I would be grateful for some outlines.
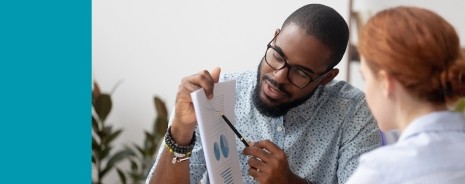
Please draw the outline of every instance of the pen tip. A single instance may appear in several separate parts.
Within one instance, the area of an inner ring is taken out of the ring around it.
[[[224,114],[220,111],[217,111],[222,117],[223,115]]]

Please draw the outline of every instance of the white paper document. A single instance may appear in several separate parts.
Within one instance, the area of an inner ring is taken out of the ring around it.
[[[218,112],[222,112],[231,122],[234,126],[235,122],[234,108],[235,104],[236,81],[232,80],[215,84],[213,93],[214,97],[208,101],[204,89],[200,89],[191,93],[196,115],[206,162],[209,179],[211,184],[239,184],[243,183],[240,167],[235,134],[223,119]]]

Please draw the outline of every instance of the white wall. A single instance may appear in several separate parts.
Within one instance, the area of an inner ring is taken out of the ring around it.
[[[211,69],[219,65],[226,72],[248,69],[255,69],[264,53],[266,45],[273,36],[275,29],[280,27],[285,18],[298,8],[307,3],[318,2],[332,7],[344,16],[348,18],[348,1],[333,0],[329,1],[320,0],[316,1],[248,1],[242,0],[222,2],[201,0],[193,1],[125,0],[92,0],[92,39],[92,78],[98,82],[102,91],[109,92],[118,81],[122,80],[121,84],[112,95],[113,99],[113,108],[109,116],[108,121],[118,127],[124,127],[124,132],[115,144],[135,142],[140,143],[143,139],[143,130],[148,129],[152,124],[155,116],[152,99],[155,95],[164,99],[171,113],[179,83],[183,76],[194,74],[204,69]],[[418,0],[411,2],[427,5],[432,8],[439,8],[446,18],[459,27],[460,34],[465,36],[464,13],[458,9],[465,7],[464,1],[456,0],[446,2],[457,2],[458,6],[447,6],[446,10],[440,1],[427,0],[423,1]],[[387,1],[379,1],[359,0],[369,7],[381,7],[388,6]],[[345,62],[348,60],[344,58],[338,67],[342,70],[337,79],[343,80],[346,74]],[[363,82],[359,80],[358,69],[354,68],[354,80],[356,86],[363,87]],[[113,183],[117,182],[116,175],[112,173],[106,181]],[[390,1],[390,4],[398,4],[402,1]]]
[[[359,11],[365,20],[369,17],[373,15],[377,12],[384,9],[396,6],[415,6],[424,8],[429,9],[435,12],[441,16],[445,19],[456,28],[456,30],[460,37],[460,41],[462,48],[465,48],[465,5],[465,1],[459,0],[438,1],[436,0],[379,0],[375,1],[371,0],[354,0],[353,7],[355,10]],[[351,68],[351,83],[360,88],[363,89],[363,82],[361,79],[358,69],[359,63],[354,63]],[[357,40],[355,32],[352,32],[352,36],[354,36],[354,43],[357,43]]]

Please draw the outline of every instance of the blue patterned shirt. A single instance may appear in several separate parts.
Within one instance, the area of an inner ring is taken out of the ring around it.
[[[236,127],[246,139],[255,141],[269,139],[285,151],[287,156],[290,168],[295,174],[320,184],[325,183],[344,183],[357,166],[359,155],[380,146],[381,141],[375,121],[367,106],[362,92],[344,81],[333,81],[323,87],[319,87],[311,98],[304,103],[292,109],[286,115],[276,118],[271,118],[260,114],[254,106],[251,98],[256,84],[257,74],[256,70],[245,72],[222,75],[221,81],[236,80],[235,117]],[[204,183],[208,183],[207,169],[200,140],[198,138],[190,161],[191,183],[196,183],[200,180]],[[257,182],[247,175],[249,167],[247,163],[248,157],[241,153],[245,146],[236,138],[236,142],[244,183],[255,183]]]

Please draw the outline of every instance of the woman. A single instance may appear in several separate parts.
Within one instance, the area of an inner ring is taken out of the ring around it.
[[[453,104],[456,100],[465,96],[465,62],[460,53],[459,39],[453,27],[446,21],[438,15],[428,10],[414,7],[395,7],[378,13],[368,21],[362,32],[360,40],[360,51],[362,58],[360,71],[365,81],[365,90],[367,102],[378,123],[381,130],[386,131],[397,129],[401,132],[400,138],[396,143],[376,149],[361,156],[358,167],[347,183],[465,183],[465,116],[461,113],[449,111],[448,106]]]

